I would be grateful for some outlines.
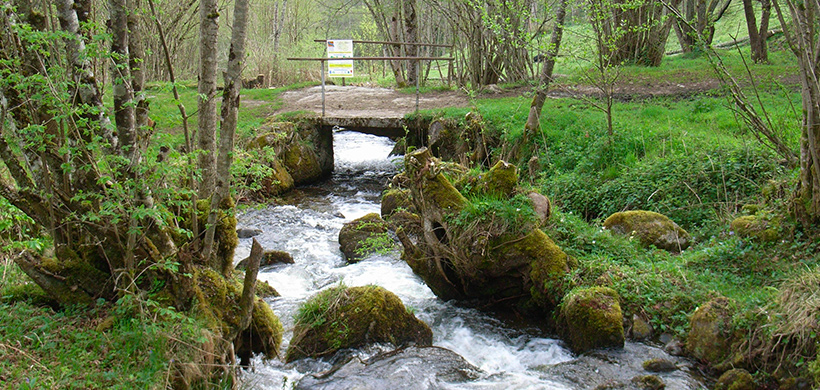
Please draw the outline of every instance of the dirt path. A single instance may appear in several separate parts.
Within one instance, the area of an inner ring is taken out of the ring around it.
[[[405,93],[386,88],[355,86],[345,86],[327,85],[325,89],[325,115],[330,117],[353,118],[369,117],[382,118],[400,118],[415,111],[416,103],[416,95],[412,93]],[[695,95],[720,88],[720,83],[715,79],[704,79],[696,77],[679,77],[674,80],[638,79],[620,81],[616,87],[615,96],[616,100],[625,101],[658,97],[672,97],[689,98]],[[284,106],[274,113],[302,110],[311,111],[322,114],[322,100],[321,85],[302,89],[284,92],[281,96],[285,102]],[[467,95],[461,91],[436,91],[422,94],[419,99],[419,106],[421,110],[449,107],[466,107],[470,104]],[[586,85],[567,85],[559,82],[550,88],[549,96],[554,98],[586,96],[595,96],[600,94],[599,89]],[[533,90],[529,87],[521,87],[495,93],[486,91],[479,94],[478,98],[490,98],[520,96]],[[792,85],[796,82],[791,75],[786,75],[779,78],[784,85]]]
[[[325,115],[332,117],[365,117],[400,118],[415,111],[416,95],[396,91],[391,89],[354,86],[331,86],[325,86]],[[276,112],[283,112],[299,110],[306,110],[322,114],[322,100],[321,85],[302,89],[284,92],[281,96],[286,104]],[[420,110],[448,107],[464,107],[468,105],[468,99],[464,93],[457,91],[447,91],[445,92],[430,92],[420,95],[419,106]]]

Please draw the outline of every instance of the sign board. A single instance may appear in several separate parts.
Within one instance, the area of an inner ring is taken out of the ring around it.
[[[353,40],[326,40],[328,58],[349,58],[353,57]],[[335,60],[333,61],[328,61],[328,77],[354,77],[353,64],[353,60]]]

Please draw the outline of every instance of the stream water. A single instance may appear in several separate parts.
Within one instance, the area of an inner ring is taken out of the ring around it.
[[[398,171],[401,160],[386,158],[393,146],[390,139],[344,131],[334,134],[335,171],[331,179],[314,186],[299,188],[285,198],[288,205],[261,207],[244,211],[238,217],[239,227],[263,230],[256,238],[266,249],[284,250],[292,254],[296,264],[283,264],[260,270],[259,279],[269,282],[282,296],[267,300],[284,325],[283,354],[292,335],[293,317],[299,306],[316,293],[341,282],[348,286],[379,285],[394,293],[422,320],[432,327],[435,345],[455,352],[481,371],[466,382],[450,383],[427,375],[393,384],[389,388],[418,389],[572,389],[592,388],[608,380],[629,381],[633,376],[649,374],[640,368],[643,361],[650,358],[665,358],[675,361],[681,369],[672,373],[660,374],[669,389],[693,389],[704,388],[701,382],[689,374],[690,368],[687,362],[667,355],[659,349],[642,344],[628,343],[623,351],[605,351],[581,357],[574,356],[558,340],[547,337],[540,329],[510,323],[477,310],[439,300],[399,257],[399,251],[384,255],[374,255],[356,264],[348,265],[339,249],[338,234],[344,223],[380,209],[380,194],[389,178]],[[252,361],[252,369],[242,373],[243,388],[264,389],[294,389],[302,379],[331,369],[336,361],[305,359],[289,364],[277,360],[263,361],[257,357]],[[389,346],[374,346],[353,353],[357,358],[364,359],[388,350]],[[365,385],[357,384],[356,388],[385,389],[382,378],[363,379]],[[243,259],[249,254],[251,239],[241,239],[235,259]],[[354,386],[341,382],[324,388],[349,388]]]

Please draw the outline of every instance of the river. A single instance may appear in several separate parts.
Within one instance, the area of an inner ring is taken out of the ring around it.
[[[559,340],[551,338],[538,328],[504,320],[478,310],[439,300],[399,257],[400,249],[386,255],[373,255],[356,264],[348,265],[339,249],[338,234],[344,223],[380,209],[380,196],[385,184],[400,168],[401,158],[386,158],[393,146],[389,139],[341,130],[334,134],[335,171],[332,178],[313,186],[299,188],[285,197],[285,205],[260,206],[242,211],[238,217],[239,227],[262,230],[256,238],[265,249],[283,250],[292,254],[296,264],[282,264],[260,270],[259,279],[269,282],[282,296],[267,300],[286,328],[281,354],[285,351],[292,335],[293,318],[299,306],[316,293],[341,282],[348,286],[378,285],[394,293],[422,320],[432,327],[434,337],[433,344],[455,352],[480,370],[480,374],[466,382],[448,383],[429,378],[419,382],[398,384],[393,388],[422,389],[570,389],[591,388],[608,380],[628,381],[631,377],[642,374],[641,361],[651,358],[664,358],[674,360],[682,370],[660,375],[669,389],[691,389],[704,388],[701,382],[689,373],[691,368],[688,362],[667,355],[659,349],[647,345],[628,342],[625,350],[598,352],[580,357],[573,355]],[[258,357],[253,360],[252,369],[242,373],[242,388],[265,389],[292,389],[303,377],[332,369],[333,360],[304,359],[287,365],[277,360],[263,361]],[[386,351],[390,346],[375,346],[354,352],[361,360]],[[249,254],[251,239],[241,239],[235,259],[243,259]]]

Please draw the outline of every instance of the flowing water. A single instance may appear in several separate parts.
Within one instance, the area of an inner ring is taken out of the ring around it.
[[[265,249],[283,250],[292,254],[296,264],[283,264],[260,270],[259,279],[269,282],[282,296],[267,300],[284,325],[283,354],[292,335],[293,317],[300,305],[317,292],[342,282],[347,286],[378,285],[394,293],[422,320],[432,327],[435,345],[455,352],[480,369],[480,374],[465,382],[446,383],[429,378],[411,383],[396,384],[393,388],[431,389],[569,389],[590,388],[606,379],[630,378],[641,373],[640,362],[651,357],[669,357],[658,349],[639,344],[629,344],[625,350],[581,359],[570,353],[559,340],[546,337],[540,329],[511,324],[476,310],[441,301],[399,257],[401,252],[372,256],[356,264],[347,265],[339,249],[338,234],[344,223],[380,209],[380,194],[389,178],[398,171],[401,160],[386,158],[393,145],[389,139],[345,131],[334,134],[335,171],[332,178],[315,186],[297,189],[285,199],[289,205],[262,207],[245,211],[238,217],[239,227],[263,230],[256,238]],[[335,361],[305,359],[287,365],[277,360],[265,361],[255,358],[251,369],[242,376],[244,387],[258,389],[291,389],[304,377],[331,369]],[[693,389],[701,387],[698,381],[687,374],[686,362],[681,362],[684,370],[662,375],[668,389]],[[389,346],[374,346],[354,353],[362,360],[386,350]],[[249,254],[251,239],[241,239],[235,259],[243,259]]]

